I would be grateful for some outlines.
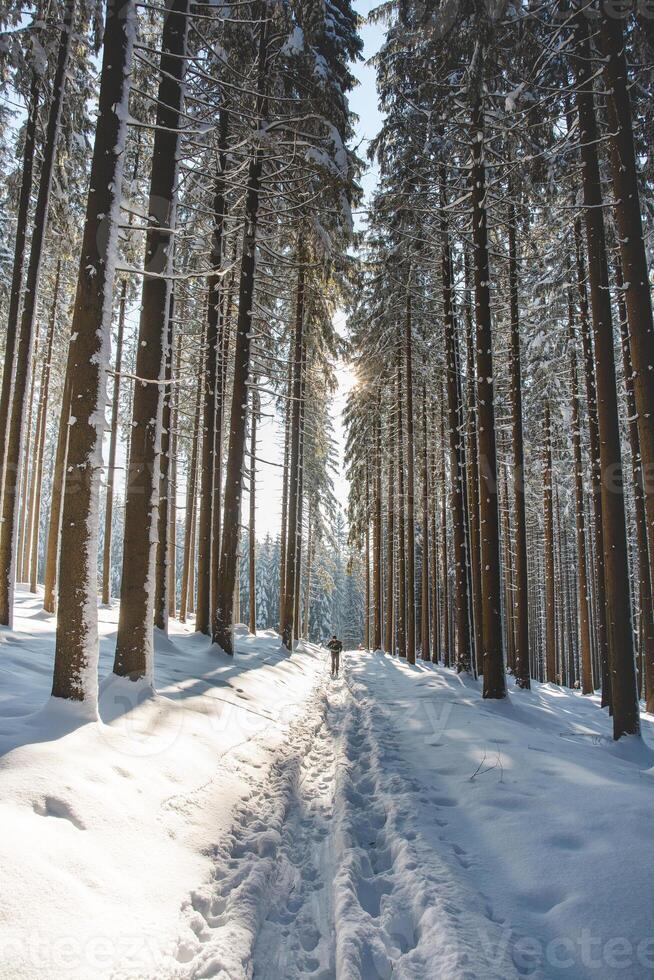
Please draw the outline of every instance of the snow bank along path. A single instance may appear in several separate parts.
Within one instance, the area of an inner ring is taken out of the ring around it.
[[[118,609],[101,610],[101,724],[81,724],[70,706],[48,702],[54,646],[54,620],[40,611],[41,599],[19,592],[15,631],[0,629],[0,977],[10,979],[87,980],[119,975],[145,977],[172,946],[178,931],[180,907],[192,889],[209,876],[214,865],[214,846],[226,836],[239,806],[267,771],[294,720],[301,717],[324,668],[324,655],[309,645],[288,656],[273,632],[251,638],[241,631],[235,660],[215,652],[205,638],[171,622],[171,637],[157,636],[156,697],[128,681],[110,680]]]
[[[171,638],[158,637],[158,694],[154,699],[124,682],[103,685],[101,724],[80,726],[50,707],[37,711],[47,698],[52,652],[52,620],[39,614],[37,601],[22,595],[18,633],[0,632],[0,976],[8,978],[163,980],[218,977],[222,980],[344,980],[484,978],[640,978],[654,975],[654,879],[650,854],[654,827],[652,751],[646,744],[612,743],[608,719],[594,700],[544,684],[512,695],[505,703],[483,702],[477,682],[429,664],[410,665],[381,654],[347,653],[342,680],[328,679],[326,653],[308,645],[288,658],[274,633],[239,637],[239,655],[231,661],[176,624]],[[103,665],[110,669],[116,612],[103,610]],[[652,740],[652,718],[644,717],[646,743]]]

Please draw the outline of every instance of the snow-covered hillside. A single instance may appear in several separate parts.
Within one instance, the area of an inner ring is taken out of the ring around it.
[[[16,633],[0,632],[0,976],[10,978],[255,978],[259,980],[496,977],[637,978],[654,975],[653,887],[649,849],[654,823],[654,753],[644,744],[612,743],[608,720],[595,701],[548,685],[512,694],[507,703],[482,701],[477,683],[431,665],[411,666],[381,654],[347,653],[340,681],[330,681],[324,652],[310,645],[284,657],[275,634],[240,635],[235,661],[211,651],[207,642],[174,623],[171,638],[158,637],[156,699],[127,683],[105,683],[101,701],[102,723],[77,727],[70,715],[47,704],[54,621],[42,616],[36,599],[21,594]],[[110,667],[116,612],[101,610],[104,676]],[[651,719],[645,718],[645,738],[654,743]]]

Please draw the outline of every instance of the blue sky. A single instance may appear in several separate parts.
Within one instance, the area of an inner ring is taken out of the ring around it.
[[[359,118],[356,128],[355,144],[360,142],[359,155],[366,158],[368,143],[377,133],[381,120],[377,105],[374,69],[366,63],[379,49],[383,40],[384,26],[364,24],[361,31],[364,43],[363,59],[351,67],[360,84],[350,94],[350,106]],[[274,537],[279,533],[281,518],[281,492],[282,470],[276,466],[260,466],[257,475],[257,536],[260,540],[268,532]],[[334,479],[334,488],[337,499],[344,508],[347,502],[348,486],[342,467],[345,434],[342,422],[342,413],[347,395],[355,381],[347,365],[340,365],[339,370],[339,387],[333,402],[333,416],[336,439],[339,451],[341,470]],[[264,419],[259,431],[258,455],[263,459],[282,462],[281,437],[277,421]],[[366,200],[375,188],[376,168],[369,166],[362,180]],[[353,6],[363,18],[377,5],[378,0],[361,0]],[[356,227],[362,227],[366,213],[356,213],[355,218]],[[345,324],[344,314],[337,314],[337,328],[343,331]],[[242,513],[247,514],[248,502],[245,494]],[[361,211],[365,212],[365,201]]]

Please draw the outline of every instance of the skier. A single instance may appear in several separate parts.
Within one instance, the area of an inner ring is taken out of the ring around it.
[[[340,654],[343,648],[343,644],[334,633],[327,646],[331,653],[331,674],[332,678],[337,678],[339,673]]]

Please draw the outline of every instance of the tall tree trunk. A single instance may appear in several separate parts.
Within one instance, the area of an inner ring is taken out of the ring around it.
[[[628,312],[624,299],[624,285],[621,264],[619,260],[616,264],[616,282],[618,297],[624,381],[625,385],[629,440],[632,463],[636,540],[636,549],[638,557],[639,579],[640,630],[644,671],[646,706],[647,712],[654,712],[654,621],[647,532],[647,516],[641,476],[642,456],[639,438],[640,434],[637,420],[638,412],[635,398],[634,373],[631,357],[631,348],[628,329]]]
[[[508,486],[508,478],[505,469],[503,481],[503,500],[501,510],[503,558],[504,597],[506,637],[507,664],[515,676],[516,662],[515,635],[515,624],[514,589],[512,571],[512,561],[510,527],[510,506]]]
[[[437,470],[436,434],[438,430],[437,409],[437,404],[434,398],[432,409],[431,496],[431,545],[430,549],[431,569],[431,606],[432,662],[437,663],[440,658],[440,650],[441,646],[440,633],[439,595],[439,562],[438,539],[438,520],[439,502]]]
[[[611,705],[608,644],[606,621],[606,590],[603,558],[604,550],[604,537],[602,515],[600,452],[595,369],[591,338],[590,313],[588,302],[585,265],[581,224],[579,218],[575,223],[575,240],[581,340],[583,353],[584,377],[587,407],[593,518],[592,531],[593,542],[591,567],[594,571],[592,588],[594,619],[597,656],[599,661],[602,690],[602,706]]]
[[[35,496],[31,526],[30,592],[36,593],[37,586],[40,530],[40,517],[47,421],[52,360],[53,345],[58,308],[61,274],[61,258],[57,261],[52,308],[46,342],[46,355],[41,376],[39,419],[35,466],[36,472],[33,480]]]
[[[110,327],[120,209],[123,164],[136,14],[134,0],[110,1],[107,8],[97,122],[77,288],[66,372],[70,395],[64,392],[62,412],[66,425],[71,415],[69,405],[74,405],[74,424],[69,425],[65,470],[65,487],[61,525],[61,553],[66,555],[66,574],[59,577],[58,613],[52,696],[88,702],[92,714],[96,714],[98,646],[96,599],[97,593],[97,536],[102,443],[105,423],[106,373],[110,358]]]
[[[545,680],[550,683],[557,683],[556,658],[555,613],[554,545],[553,516],[552,458],[551,420],[549,404],[546,403],[544,412],[543,489],[544,537],[545,603],[546,644],[545,649]]]
[[[248,171],[239,290],[238,318],[236,332],[234,370],[231,410],[231,427],[226,470],[222,540],[215,610],[213,610],[212,638],[228,655],[235,653],[232,630],[234,598],[237,582],[237,574],[244,456],[245,452],[247,412],[242,406],[247,405],[247,385],[250,369],[250,357],[256,258],[256,243],[263,160],[262,150],[258,145],[252,152]],[[256,119],[263,120],[266,104],[267,21],[261,19],[259,44]]]
[[[142,295],[135,374],[146,381],[134,386],[132,430],[126,490],[124,540],[129,546],[124,548],[119,620],[114,665],[114,674],[134,680],[142,678],[153,685],[153,626],[156,543],[155,525],[157,521],[163,391],[160,383],[165,375],[171,276],[173,259],[181,117],[183,110],[189,0],[167,0],[162,37],[162,47],[148,214],[157,222],[147,230]]]
[[[304,600],[303,629],[303,636],[308,639],[311,639],[310,624],[311,600],[312,575],[315,545],[314,542],[314,522],[313,507],[310,505],[308,519],[307,542],[306,577]]]
[[[446,458],[446,388],[447,382],[444,378],[444,390],[441,402],[441,499],[440,522],[441,588],[441,613],[443,664],[447,667],[451,666],[451,626],[449,600],[449,584],[448,577],[449,573],[446,498],[445,490],[447,477]]]
[[[284,606],[280,623],[283,643],[287,649],[292,650],[295,616],[294,600],[296,593],[295,585],[297,576],[298,556],[298,535],[302,533],[299,524],[299,511],[301,456],[301,412],[304,389],[303,373],[304,353],[304,330],[305,274],[301,244],[299,242],[297,251],[299,263],[297,278],[294,343],[293,348],[293,378],[290,426],[290,452],[288,478],[288,518],[285,565]]]
[[[102,596],[102,605],[109,605],[111,598],[111,562],[115,481],[119,405],[120,401],[120,375],[122,367],[122,358],[127,292],[127,281],[125,277],[122,281],[119,308],[112,404],[112,414],[107,479],[103,549]]]
[[[516,686],[523,688],[530,688],[529,650],[528,591],[526,540],[525,487],[522,412],[522,399],[517,241],[515,207],[512,196],[516,188],[511,186],[509,190],[510,204],[508,228],[509,253],[510,328],[510,381],[511,437],[513,464],[513,478],[512,482],[514,510],[515,540],[513,610],[515,621],[515,668]]]
[[[256,635],[256,528],[255,524],[256,516],[256,462],[257,440],[258,398],[255,379],[251,394],[252,401],[250,431],[250,468],[249,493],[249,631],[252,635]]]
[[[233,266],[230,275],[228,285],[221,303],[221,318],[219,331],[220,345],[220,360],[217,378],[215,445],[212,520],[211,563],[211,597],[210,604],[212,620],[212,630],[218,603],[220,553],[222,537],[222,478],[223,432],[225,421],[226,383],[229,359],[231,335],[231,323],[235,278],[236,238],[234,244]]]
[[[558,596],[558,660],[557,664],[559,677],[559,683],[563,686],[568,686],[568,676],[566,656],[565,609],[565,577],[563,560],[562,541],[563,536],[559,489],[557,484],[555,488],[556,534],[555,540],[557,569],[557,580],[559,584]],[[555,595],[555,605],[557,600]]]
[[[15,492],[20,494],[20,504],[18,518],[19,528],[16,565],[19,582],[26,582],[28,577],[29,555],[29,535],[28,526],[30,522],[33,499],[33,495],[30,488],[32,485],[29,479],[31,458],[38,433],[33,433],[33,420],[36,382],[36,367],[40,352],[40,336],[37,328],[31,362],[29,386],[29,393],[27,399],[27,416],[24,434],[24,447],[20,483]]]
[[[62,27],[44,145],[27,271],[16,351],[13,390],[9,411],[9,421],[6,438],[6,456],[0,530],[0,624],[11,626],[13,617],[13,599],[16,553],[17,486],[24,441],[24,405],[29,386],[30,365],[36,306],[39,290],[41,266],[49,215],[52,181],[60,127],[66,76],[73,36],[73,24],[77,0],[67,0]]]
[[[382,480],[381,457],[381,416],[377,415],[375,422],[375,446],[373,488],[374,497],[373,506],[373,639],[372,644],[374,650],[380,650],[382,646],[382,627],[381,604],[382,589],[381,572],[382,511]]]
[[[428,421],[426,367],[426,362],[423,366],[424,375],[421,394],[422,424],[422,563],[421,590],[421,654],[423,662],[431,660],[429,599],[430,553],[429,501],[430,495],[428,432]]]
[[[497,490],[491,309],[484,148],[484,123],[481,96],[473,104],[472,119],[472,163],[470,181],[473,211],[472,215],[474,256],[475,304],[477,331],[477,408],[480,490],[481,589],[482,599],[483,688],[483,698],[503,698],[507,694],[502,646],[498,499]]]
[[[175,360],[173,376],[176,382],[171,393],[170,444],[170,497],[168,537],[169,543],[168,586],[168,616],[175,617],[177,609],[177,501],[178,479],[177,471],[178,435],[179,387],[180,380],[182,337],[180,329],[177,336]]]
[[[203,385],[202,369],[198,375],[193,420],[193,430],[190,459],[187,468],[187,487],[185,513],[185,524],[184,547],[179,620],[184,623],[193,604],[193,569],[195,558],[195,539],[194,530],[199,441],[199,433]]]
[[[641,490],[647,515],[646,525],[649,561],[649,595],[654,587],[654,388],[651,371],[654,360],[654,329],[650,280],[643,232],[632,122],[632,113],[622,20],[603,9],[600,34],[604,60],[604,73],[609,93],[607,102],[611,137],[611,168],[621,266],[626,284],[622,294],[627,313],[629,353],[632,370],[630,376],[636,412],[630,414],[636,415],[640,453]],[[646,574],[647,565],[642,565],[641,578]]]
[[[479,494],[480,480],[478,464],[477,430],[476,417],[476,367],[473,343],[474,329],[471,304],[468,298],[470,275],[468,249],[464,254],[464,260],[466,295],[465,311],[466,321],[466,342],[468,381],[467,388],[467,456],[468,520],[470,532],[470,558],[472,599],[471,604],[475,662],[477,674],[483,672],[482,612],[480,535],[479,512]]]
[[[220,314],[221,302],[221,270],[223,254],[223,232],[225,213],[225,184],[227,127],[228,113],[223,107],[219,117],[219,149],[214,187],[212,247],[210,259],[212,270],[208,286],[207,321],[207,338],[205,352],[203,423],[200,490],[200,510],[198,532],[197,605],[195,629],[208,635],[211,623],[211,587],[213,528],[213,506],[220,506],[220,487],[216,488],[216,476],[220,482],[220,467],[216,459],[216,448],[222,449],[222,440],[217,439],[217,416],[218,398],[222,393],[222,350],[223,340]]]
[[[54,614],[56,605],[56,590],[61,522],[66,461],[68,447],[69,429],[71,377],[70,373],[72,369],[70,356],[68,353],[67,358],[59,417],[57,441],[53,471],[51,501],[45,559],[43,610]]]
[[[394,506],[394,495],[395,491],[394,482],[394,427],[392,417],[392,407],[389,403],[387,423],[387,435],[389,442],[387,462],[387,494],[386,507],[387,511],[386,526],[386,590],[384,636],[384,647],[386,653],[394,653],[394,542],[395,529]]]
[[[402,343],[398,342],[397,350],[396,399],[396,425],[397,465],[398,469],[397,486],[398,564],[398,622],[397,639],[398,653],[400,657],[407,657],[406,614],[407,601],[406,580],[405,505],[404,456],[402,381]]]
[[[366,461],[365,468],[365,527],[364,538],[365,542],[364,551],[365,558],[364,579],[364,646],[366,650],[370,649],[370,574],[370,480],[368,463]]]
[[[471,671],[471,666],[468,603],[467,555],[466,557],[463,500],[463,477],[460,448],[460,414],[457,363],[455,343],[455,322],[453,304],[452,263],[449,233],[445,209],[445,175],[441,167],[441,271],[443,294],[443,309],[446,369],[447,417],[450,469],[450,483],[449,496],[452,520],[452,532],[454,575],[454,640],[456,651],[455,661],[458,671]]]
[[[410,280],[407,286],[407,303],[405,321],[406,392],[407,482],[407,492],[406,509],[407,519],[406,538],[407,542],[406,579],[407,600],[406,605],[407,629],[407,659],[410,664],[415,664],[416,643],[415,622],[415,563],[414,466],[415,462],[414,445],[412,335]]]
[[[286,595],[286,562],[287,556],[289,484],[290,451],[293,384],[293,358],[289,356],[288,362],[285,411],[283,476],[282,489],[282,503],[280,545],[280,579],[278,625],[278,630],[281,636],[283,630],[283,623],[285,615]]]
[[[154,624],[157,629],[167,632],[168,626],[168,568],[170,560],[169,519],[171,505],[170,486],[171,413],[173,369],[174,315],[175,300],[174,295],[174,288],[170,288],[167,333],[166,337],[164,378],[167,383],[163,393],[163,400],[161,434],[157,527],[157,540],[155,568]]]
[[[194,616],[195,612],[196,583],[195,578],[197,550],[196,548],[197,536],[197,489],[198,475],[196,467],[193,487],[194,487],[193,495],[191,503],[190,528],[190,554],[188,570],[188,596],[187,601],[189,614]],[[198,413],[198,450],[199,448],[199,436],[200,416]]]
[[[27,228],[31,196],[41,82],[40,77],[34,72],[31,86],[29,110],[26,118],[20,190],[16,218],[16,232],[7,324],[5,340],[4,362],[0,395],[0,508],[5,480],[6,443],[12,394],[16,347],[21,303]]]
[[[303,551],[303,515],[304,493],[304,455],[305,433],[305,386],[306,344],[304,344],[302,364],[302,389],[300,419],[299,475],[298,479],[297,522],[298,531],[297,536],[297,549],[295,565],[296,570],[293,595],[294,623],[293,635],[297,639],[300,635],[301,592]]]
[[[602,510],[608,642],[614,739],[626,734],[639,734],[640,726],[630,602],[625,513],[621,474],[622,470],[613,341],[612,318],[602,203],[602,196],[597,149],[598,133],[595,115],[588,24],[583,13],[576,20],[580,55],[574,60],[577,76],[577,102],[581,139],[582,174],[589,267],[589,277],[597,379],[600,446]]]
[[[569,326],[568,342],[571,378],[571,423],[575,480],[575,501],[579,610],[581,685],[583,695],[593,694],[592,658],[590,628],[590,597],[587,574],[586,531],[584,500],[584,485],[581,447],[578,390],[578,376],[576,358],[576,342],[574,326],[574,308],[570,290],[568,294]]]

